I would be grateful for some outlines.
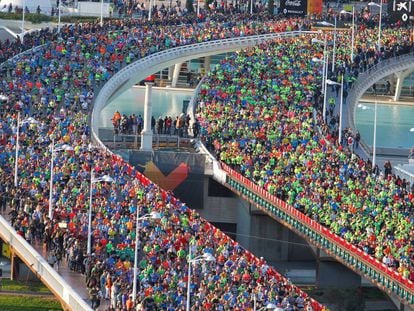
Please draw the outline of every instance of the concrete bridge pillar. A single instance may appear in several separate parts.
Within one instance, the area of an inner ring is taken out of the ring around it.
[[[173,74],[174,68],[174,66],[169,66],[168,69],[168,80],[171,81],[172,81]]]
[[[413,70],[414,69],[409,69],[407,70],[395,73],[397,80],[395,88],[395,91],[393,100],[395,101],[399,101],[403,84],[405,79]]]
[[[146,88],[145,90],[144,113],[144,127],[141,133],[141,147],[140,149],[144,151],[152,151],[152,144],[153,132],[151,128],[152,108],[152,103],[151,99],[152,93],[152,87],[154,83],[146,81],[145,84]]]
[[[316,279],[316,283],[318,288],[326,288],[330,287],[343,288],[355,288],[361,286],[361,276],[335,260],[321,250],[317,248],[317,258]]]
[[[204,74],[207,74],[210,70],[211,60],[211,56],[206,56],[204,59],[204,67],[205,71]]]
[[[177,63],[179,64],[175,64],[173,72],[172,83],[171,82],[171,87],[175,88],[177,84],[180,72],[182,65],[182,63]]]

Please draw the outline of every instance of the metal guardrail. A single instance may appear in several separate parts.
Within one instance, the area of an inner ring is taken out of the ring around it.
[[[13,250],[17,255],[56,296],[64,306],[65,310],[71,310],[80,311],[84,310],[88,311],[92,309],[54,269],[46,261],[27,241],[14,230],[7,220],[0,216],[0,235],[1,239],[10,245]]]

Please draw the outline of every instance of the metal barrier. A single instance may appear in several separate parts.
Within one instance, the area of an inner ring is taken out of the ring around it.
[[[92,310],[91,308],[73,289],[47,262],[29,243],[14,230],[7,220],[0,216],[0,236],[2,240],[9,244],[13,250],[17,255],[56,296],[63,305],[66,310],[82,311],[83,310]]]

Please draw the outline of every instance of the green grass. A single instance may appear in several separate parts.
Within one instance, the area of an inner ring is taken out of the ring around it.
[[[49,289],[42,283],[40,282],[35,282],[31,281],[27,282],[11,280],[7,279],[3,279],[2,282],[2,288],[3,290],[16,291],[26,292],[45,293],[50,293]],[[0,309],[2,309],[1,306]]]
[[[60,303],[56,299],[52,298],[48,298],[32,296],[13,296],[7,295],[1,296],[0,294],[0,309],[3,311],[58,311],[62,310]]]

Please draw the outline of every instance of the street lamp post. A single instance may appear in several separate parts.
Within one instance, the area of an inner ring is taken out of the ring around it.
[[[343,98],[343,90],[344,86],[343,84],[344,78],[342,74],[341,76],[341,83],[329,80],[326,81],[328,85],[340,85],[341,89],[340,95],[339,122],[339,127],[338,144],[341,145],[342,141],[342,116]]]
[[[334,31],[333,47],[333,51],[332,66],[332,72],[334,72],[335,68],[336,49],[336,44],[337,28],[337,18],[335,14]]]
[[[253,13],[253,0],[251,0],[250,3],[250,15],[254,14]]]
[[[24,119],[21,123],[20,120],[20,111],[18,111],[17,121],[16,136],[16,142],[15,159],[14,178],[14,186],[17,187],[18,185],[18,162],[20,147],[19,141],[20,137],[20,126],[27,123],[32,124],[36,124],[40,122],[31,117]]]
[[[312,43],[323,43],[324,45],[323,55],[323,59],[321,60],[317,58],[313,58],[312,61],[317,62],[322,62],[323,64],[322,82],[321,93],[324,94],[325,94],[325,89],[326,85],[325,85],[327,70],[327,63],[326,59],[327,55],[327,34],[325,33],[324,39],[323,41],[316,38],[314,38],[312,39]]]
[[[59,0],[58,9],[58,32],[60,35],[61,25],[61,4],[62,0]]]
[[[374,170],[376,163],[376,145],[377,127],[377,99],[375,94],[375,98],[374,115],[374,122],[373,139],[373,154],[372,163],[372,167]]]
[[[101,0],[100,13],[100,25],[102,28],[103,24],[103,0]]]
[[[355,29],[355,8],[353,5],[352,9],[352,13],[345,10],[343,10],[339,13],[344,14],[348,14],[352,15],[352,32],[351,37],[352,35],[351,44],[351,62],[353,62],[354,56],[354,47]]]
[[[23,5],[22,3],[23,8],[22,15],[22,27],[21,25],[22,30],[21,35],[21,39],[20,37],[22,44],[24,41],[24,36],[25,28],[24,30],[25,20],[25,12],[26,0],[23,0]]]
[[[202,255],[191,259],[191,242],[189,247],[188,264],[188,271],[187,290],[186,311],[190,311],[191,306],[191,292],[190,288],[191,284],[191,268],[192,264],[203,261],[207,262],[211,262],[215,261],[215,257],[210,253],[205,253]]]
[[[152,15],[152,1],[150,0],[149,3],[149,10],[148,17],[148,21],[151,21]]]
[[[57,148],[55,148],[54,138],[53,140],[52,138],[51,151],[50,174],[49,196],[49,211],[48,216],[51,221],[53,217],[53,189],[54,169],[54,164],[55,152],[64,151],[70,151],[74,149],[70,146],[65,144]]]
[[[313,58],[312,61],[319,62],[323,62],[324,66],[323,71],[322,92],[324,98],[323,99],[323,121],[326,122],[326,115],[327,95],[327,90],[328,92],[327,85],[327,79],[328,69],[329,59],[329,55],[327,52],[326,56],[326,60],[321,60],[317,58]]]
[[[139,234],[139,225],[141,220],[145,220],[150,219],[154,220],[161,219],[161,215],[160,214],[156,212],[152,212],[141,217],[137,217],[139,216],[139,208],[137,207],[136,229],[135,238],[134,260],[133,284],[133,288],[132,299],[134,303],[136,302],[137,290],[137,282],[138,272],[137,274],[138,266],[138,254]]]
[[[90,256],[91,254],[91,241],[92,229],[91,231],[92,223],[92,215],[93,189],[93,184],[101,182],[106,182],[113,183],[114,179],[111,177],[107,175],[98,178],[94,178],[94,176],[92,168],[91,169],[90,183],[89,196],[89,202],[88,223],[88,227],[87,248],[87,255]]]
[[[377,42],[378,50],[379,51],[381,47],[381,36],[382,12],[383,0],[380,0],[380,4],[374,3],[376,2],[369,2],[368,5],[370,6],[374,6],[379,7],[380,11],[379,14],[379,23],[378,38],[378,44]]]

